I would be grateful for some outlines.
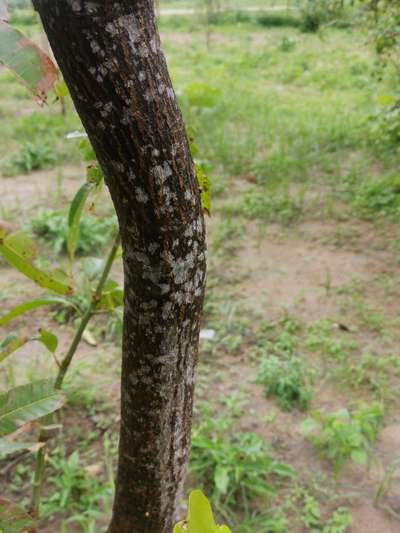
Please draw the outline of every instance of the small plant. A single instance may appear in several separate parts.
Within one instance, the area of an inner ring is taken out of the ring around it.
[[[340,379],[353,388],[357,388],[364,387],[373,392],[379,400],[390,399],[399,390],[390,386],[390,377],[400,375],[400,363],[397,355],[392,355],[385,356],[374,353],[367,352],[362,355],[361,359],[354,364],[344,366],[343,368],[338,369],[338,375]]]
[[[346,533],[352,522],[352,516],[349,510],[345,507],[339,507],[333,511],[329,517],[324,518],[320,503],[317,498],[304,487],[295,488],[294,496],[294,500],[300,508],[299,513],[299,518],[308,531],[323,533]]]
[[[80,227],[79,236],[77,241],[76,252],[82,255],[88,255],[92,253],[99,253],[103,247],[107,244],[116,230],[117,224],[115,216],[101,220],[94,217],[82,216],[80,223]],[[56,254],[66,253],[68,237],[70,231],[67,214],[55,211],[44,211],[34,218],[31,222],[32,231],[51,245]]]
[[[292,196],[287,189],[280,191],[276,190],[272,191],[254,189],[243,194],[242,206],[243,214],[250,219],[260,219],[269,222],[279,222],[285,225],[288,225],[296,221],[300,216],[303,209],[303,200],[301,196],[297,199]]]
[[[267,396],[275,396],[281,409],[292,410],[295,406],[304,411],[308,409],[313,396],[313,392],[309,385],[310,379],[310,371],[306,369],[302,360],[297,357],[292,357],[288,359],[281,359],[273,355],[262,361],[257,378],[257,383],[263,385]]]
[[[395,220],[400,221],[400,176],[396,174],[388,176],[376,178],[368,180],[362,183],[358,189],[353,199],[353,204],[362,214],[368,218],[374,218],[376,214],[393,217]]]
[[[349,529],[352,524],[353,520],[352,516],[350,512],[346,507],[340,507],[335,510],[326,524],[322,527],[322,533],[346,533]]]
[[[296,44],[296,40],[292,37],[283,36],[281,40],[279,46],[279,50],[283,52],[289,52],[291,51],[295,48]]]
[[[23,145],[18,153],[12,156],[6,164],[3,170],[3,174],[6,176],[13,176],[22,173],[30,173],[30,172],[54,165],[56,161],[56,156],[51,147],[45,144],[28,142]]]
[[[53,516],[58,513],[68,511],[69,516],[67,524],[77,523],[82,526],[90,524],[94,525],[99,516],[102,505],[105,500],[111,499],[112,493],[111,483],[106,483],[102,476],[91,474],[90,469],[84,467],[78,451],[74,451],[71,455],[67,456],[63,448],[58,448],[52,455],[49,462],[53,470],[49,477],[49,481],[51,489],[51,495],[43,500],[43,516]]]
[[[239,503],[244,504],[248,501],[258,496],[273,496],[276,492],[276,488],[272,481],[273,478],[284,479],[294,478],[294,470],[288,465],[275,460],[265,443],[259,436],[253,433],[234,433],[231,419],[213,418],[211,411],[204,410],[202,422],[194,429],[193,436],[191,470],[196,478],[200,479],[209,489],[216,505],[223,504],[226,508],[233,507]]]
[[[303,431],[311,442],[318,448],[323,456],[333,462],[335,476],[339,473],[345,462],[349,459],[359,464],[366,464],[371,454],[371,447],[375,443],[378,430],[383,420],[383,405],[379,403],[362,404],[352,412],[345,408],[330,414],[325,414],[319,411],[315,412],[312,418],[307,420],[303,424]]]
[[[349,352],[357,348],[358,346],[357,342],[350,339],[341,338],[337,338],[333,336],[335,324],[326,320],[322,320],[314,323],[309,329],[305,342],[306,347],[313,351],[317,351],[332,360],[341,362],[345,361],[348,357]]]
[[[283,513],[281,509],[278,508],[262,512],[256,512],[242,521],[243,522],[235,526],[235,533],[247,533],[250,531],[260,533],[287,533],[289,530],[289,522],[287,518]]]

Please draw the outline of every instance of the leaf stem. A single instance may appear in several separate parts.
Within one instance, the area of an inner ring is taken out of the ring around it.
[[[104,266],[102,273],[87,310],[83,316],[69,348],[65,356],[59,365],[58,373],[54,385],[55,389],[61,389],[64,379],[81,340],[84,332],[90,320],[95,313],[96,306],[101,298],[103,290],[120,245],[120,236],[118,232]],[[46,458],[46,444],[37,451],[36,459],[31,502],[31,511],[34,516],[38,516],[43,482],[44,478]],[[48,433],[42,429],[39,435],[39,442],[46,442],[48,439]]]
[[[77,330],[73,340],[67,353],[61,362],[58,374],[55,381],[55,389],[61,389],[63,381],[85,330],[88,323],[94,314],[96,306],[101,298],[103,289],[108,277],[120,244],[120,236],[118,234],[111,249],[96,289],[92,296],[89,306],[81,320],[79,327]]]

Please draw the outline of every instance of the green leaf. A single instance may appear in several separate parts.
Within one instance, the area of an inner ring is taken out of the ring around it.
[[[22,533],[27,531],[35,526],[35,522],[33,519],[24,509],[13,502],[2,497],[0,497],[0,529],[1,533]]]
[[[0,318],[0,327],[5,325],[14,319],[28,312],[41,307],[46,306],[59,304],[66,305],[74,306],[73,302],[69,302],[69,300],[55,297],[50,298],[45,298],[32,300],[24,303],[16,307],[12,310]]]
[[[99,302],[97,307],[101,309],[108,309],[106,310],[114,309],[123,305],[124,296],[124,292],[121,286],[116,282],[110,279],[105,285],[102,292],[102,296]]]
[[[0,363],[10,356],[13,353],[28,342],[31,338],[24,336],[19,337],[15,335],[9,335],[1,344],[0,359]]]
[[[189,507],[187,520],[179,523],[175,527],[173,533],[231,533],[230,529],[226,526],[218,526],[215,522],[210,504],[208,500],[200,490],[191,491],[189,498]]]
[[[97,188],[102,182],[104,177],[103,173],[100,167],[97,162],[88,166],[86,170],[86,177],[88,182],[94,184],[95,184]]]
[[[58,281],[52,276],[42,271],[37,268],[15,250],[6,243],[6,239],[0,239],[0,253],[8,263],[14,267],[27,277],[34,281],[38,285],[44,288],[46,288],[58,294],[64,295],[68,295],[72,293],[72,288]]]
[[[59,99],[61,100],[67,97],[69,93],[68,88],[64,80],[60,80],[55,83],[54,88],[54,92]]]
[[[85,204],[90,193],[93,188],[93,183],[85,183],[78,191],[72,201],[69,212],[68,221],[69,230],[67,240],[67,248],[70,261],[73,260],[79,234],[81,217]]]
[[[41,336],[37,339],[42,342],[50,352],[55,353],[56,350],[58,345],[58,339],[56,335],[49,331],[41,328],[39,331]]]
[[[228,487],[229,483],[229,469],[224,467],[218,466],[215,471],[214,478],[214,482],[217,490],[220,494],[225,495],[227,492]]]
[[[96,159],[96,155],[94,150],[89,140],[87,139],[82,139],[79,144],[79,147],[82,153],[84,160],[88,162],[95,161]]]
[[[51,90],[58,79],[58,71],[50,57],[46,54],[36,45],[23,34],[5,22],[0,20],[0,62],[12,70],[37,98],[42,101],[46,100],[47,93]]]
[[[0,395],[0,436],[4,436],[13,432],[26,423],[40,418],[55,411],[63,405],[64,401],[64,397],[59,391],[55,390],[52,381],[40,381],[16,387],[10,390],[4,394]]]
[[[367,463],[368,459],[368,456],[366,452],[362,450],[353,450],[351,453],[351,458],[355,463],[363,465]]]
[[[17,232],[8,234],[4,239],[4,243],[7,247],[11,248],[17,253],[24,259],[31,262],[37,257],[37,249],[36,245],[29,235],[23,232],[19,231]]]
[[[206,213],[210,216],[211,212],[211,203],[210,182],[208,177],[205,173],[201,165],[196,165],[195,167],[201,195],[201,203],[203,208]]]
[[[4,439],[0,439],[0,456],[10,454],[24,450],[28,450],[32,452],[36,452],[39,448],[43,446],[43,443],[37,442],[11,442],[3,438]]]

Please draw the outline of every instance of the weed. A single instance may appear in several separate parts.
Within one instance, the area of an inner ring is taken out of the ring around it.
[[[289,13],[261,13],[263,14],[258,14],[256,20],[259,25],[266,27],[288,27],[299,28],[301,25],[301,20],[297,17],[294,16]]]
[[[213,233],[212,246],[213,252],[217,255],[229,255],[235,252],[239,244],[240,240],[244,235],[244,222],[239,219],[229,217],[220,221]]]
[[[281,359],[273,355],[264,360],[261,365],[257,378],[257,383],[263,385],[266,395],[276,397],[279,405],[282,409],[290,410],[296,407],[304,411],[308,409],[313,395],[312,389],[309,385],[311,372],[305,366],[302,360],[297,357],[292,357],[288,359]]]
[[[393,375],[400,376],[400,365],[398,357],[394,355],[390,356],[384,356],[369,352],[365,352],[362,356],[360,360],[355,363],[339,368],[336,373],[339,379],[340,379],[353,388],[365,387],[375,394],[379,400],[387,399],[393,396],[396,391],[390,384],[390,379]]]
[[[297,198],[290,195],[288,190],[278,191],[273,191],[254,189],[243,195],[242,204],[242,210],[244,215],[251,219],[259,219],[270,222],[277,221],[287,225],[292,223],[299,218],[303,209],[303,202],[301,196]]]
[[[115,231],[117,226],[116,218],[114,216],[104,219],[100,219],[93,217],[84,216],[81,220],[80,231],[76,252],[84,255],[88,255],[92,253],[99,253],[103,247],[107,244]],[[68,231],[68,222],[67,215],[62,212],[54,211],[43,211],[34,218],[31,222],[32,231],[37,235],[45,240],[53,249],[56,254],[64,253],[66,250]]]
[[[78,523],[84,531],[93,526],[101,515],[101,508],[105,501],[110,499],[112,495],[112,486],[104,480],[102,476],[90,474],[90,469],[83,466],[79,453],[76,449],[71,455],[67,456],[64,449],[60,447],[53,452],[49,462],[55,473],[49,476],[50,488],[50,495],[44,499],[42,509],[44,517],[53,516],[59,513],[68,512],[69,517],[65,524]]]
[[[396,221],[400,221],[400,177],[397,173],[393,175],[376,177],[365,181],[359,186],[353,199],[354,206],[367,218],[372,218],[378,214],[393,217]]]
[[[216,504],[223,504],[227,509],[242,505],[258,496],[270,497],[276,495],[276,485],[272,482],[274,478],[281,480],[294,478],[294,470],[286,464],[275,460],[265,443],[260,437],[253,433],[234,432],[231,419],[214,417],[210,409],[204,409],[202,419],[199,425],[195,426],[193,433],[191,470],[197,479],[207,486]]]
[[[326,524],[322,527],[322,533],[346,533],[352,524],[353,520],[352,515],[349,510],[345,507],[340,507],[335,510]]]
[[[279,50],[283,52],[289,52],[295,48],[296,44],[296,40],[292,37],[284,36],[281,40],[279,46]]]
[[[228,410],[231,416],[236,418],[241,416],[243,414],[243,410],[248,404],[248,399],[246,395],[243,391],[236,391],[228,395],[221,397],[221,402]]]
[[[330,321],[322,320],[316,322],[310,327],[305,340],[305,346],[313,351],[317,351],[332,360],[342,362],[346,360],[350,351],[354,350],[358,347],[358,343],[353,340],[333,337],[333,332],[336,325]]]
[[[333,511],[333,512],[327,519],[323,519],[320,504],[318,500],[304,488],[301,488],[295,492],[295,496],[300,502],[301,508],[299,513],[301,522],[306,526],[309,531],[325,533],[345,533],[352,524],[352,515],[346,507],[340,507]]]
[[[325,414],[319,411],[315,412],[312,417],[303,423],[303,430],[310,440],[320,451],[322,455],[332,461],[335,475],[337,475],[345,462],[349,459],[359,464],[366,464],[371,454],[371,447],[375,442],[378,430],[383,421],[383,406],[379,403],[360,404],[358,408],[352,412],[345,408],[330,414]]]
[[[3,174],[6,176],[13,176],[22,173],[27,173],[54,165],[56,161],[56,156],[50,146],[42,143],[43,142],[35,143],[28,142],[23,145],[18,153],[14,155],[8,160],[3,168]]]
[[[235,529],[239,533],[248,533],[250,530],[258,533],[287,533],[289,526],[289,522],[287,518],[279,508],[278,509],[255,513],[248,517],[242,519]]]

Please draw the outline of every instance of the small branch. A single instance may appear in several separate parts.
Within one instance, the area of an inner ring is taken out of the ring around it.
[[[120,237],[118,233],[108,257],[96,289],[92,296],[92,298],[88,308],[82,318],[81,322],[69,349],[65,357],[61,362],[58,374],[56,378],[55,385],[55,389],[61,389],[63,381],[68,370],[86,327],[93,315],[97,304],[101,298],[103,289],[108,277],[120,244]]]
[[[87,325],[92,317],[95,313],[96,306],[101,298],[103,289],[108,277],[113,263],[120,245],[120,237],[119,232],[115,239],[106,261],[104,268],[97,286],[92,296],[91,301],[85,313],[75,334],[71,344],[63,360],[58,364],[59,368],[54,387],[61,390],[64,379],[81,340]],[[45,470],[46,458],[46,444],[37,451],[36,459],[31,502],[31,512],[33,516],[38,516]],[[47,442],[49,436],[47,431],[42,428],[39,435],[39,442]]]

